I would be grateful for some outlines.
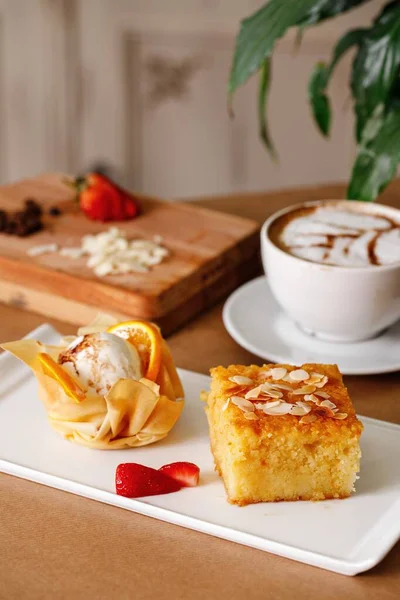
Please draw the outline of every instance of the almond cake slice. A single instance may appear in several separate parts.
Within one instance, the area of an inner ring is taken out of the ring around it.
[[[211,445],[216,467],[224,483],[229,503],[240,505],[269,501],[316,500],[348,497],[354,489],[361,458],[359,440],[363,427],[358,419],[337,365],[306,364],[299,367],[269,364],[261,367],[233,365],[211,369],[212,381],[206,408],[209,425]]]

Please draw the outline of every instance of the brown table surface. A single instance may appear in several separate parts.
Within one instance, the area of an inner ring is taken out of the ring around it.
[[[232,600],[263,598],[297,600],[314,598],[333,599],[398,599],[400,595],[400,547],[399,543],[379,565],[367,573],[351,578],[335,574],[99,503],[2,474],[0,478],[0,598],[88,598],[181,599],[228,598]],[[178,366],[204,373],[213,365],[235,363],[263,363],[259,359],[240,348],[229,336],[222,325],[220,304],[188,325],[169,339]],[[344,187],[337,185],[294,190],[276,193],[229,196],[198,201],[216,209],[254,218],[261,223],[270,213],[281,207],[308,199],[343,197]],[[388,375],[361,377],[345,377],[358,413],[400,424],[400,373]],[[10,307],[0,306],[1,340],[8,340],[20,338],[43,321],[41,317]],[[385,194],[382,201],[400,207],[400,182],[395,182]],[[72,326],[51,320],[52,324],[65,334],[74,332]]]

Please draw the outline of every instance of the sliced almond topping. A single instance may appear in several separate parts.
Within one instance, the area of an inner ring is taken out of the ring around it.
[[[275,385],[270,382],[263,382],[260,387],[264,390],[267,390],[274,389]]]
[[[298,402],[297,404],[292,404],[292,408],[290,412],[291,415],[295,415],[297,417],[303,417],[301,416],[306,415],[311,411],[311,407],[306,405],[304,406],[298,406]]]
[[[328,377],[327,376],[323,376],[322,380],[319,382],[315,382],[314,385],[318,388],[323,388],[328,381]]]
[[[296,404],[296,405],[301,407],[305,409],[307,413],[310,412],[312,407],[308,404],[305,402],[301,401],[297,401]]]
[[[239,385],[251,385],[254,383],[252,379],[249,378],[244,376],[237,375],[229,378],[229,382],[230,381]]]
[[[290,374],[288,373],[282,380],[282,382],[286,382],[290,384],[293,384],[293,380],[289,377]]]
[[[246,418],[248,420],[258,420],[258,416],[255,413],[251,412],[245,412],[244,414],[244,418]]]
[[[270,370],[270,374],[273,380],[280,380],[284,378],[287,373],[287,369],[282,367],[276,367],[278,368],[273,368]]]
[[[336,405],[332,402],[329,400],[322,400],[324,401],[320,402],[320,406],[330,408],[328,409],[334,410],[336,409]]]
[[[293,391],[293,387],[289,385],[280,383],[274,383],[272,384],[271,385],[271,389],[280,389],[288,391]]]
[[[230,399],[232,403],[239,407],[242,410],[246,412],[250,411],[254,411],[254,407],[253,403],[246,399],[241,397],[236,396],[232,396]]]
[[[259,376],[263,378],[267,378],[271,376],[271,371],[269,370],[265,370],[267,371],[260,371]]]
[[[305,385],[305,386],[295,389],[293,392],[294,395],[298,395],[309,394],[313,393],[316,389],[317,388],[313,385]]]
[[[330,395],[326,392],[321,391],[317,391],[316,390],[315,395],[321,397],[325,399],[329,399],[330,397]]]
[[[292,404],[284,402],[280,402],[279,405],[271,407],[264,407],[264,413],[268,415],[284,415],[289,413],[291,409],[292,405]]]
[[[343,420],[347,418],[348,414],[346,413],[337,412],[334,414],[334,418],[339,420]]]
[[[310,413],[302,417],[299,421],[301,423],[310,423],[314,422],[317,418],[315,414]]]
[[[309,373],[303,369],[298,369],[291,371],[289,374],[289,378],[294,381],[303,381],[309,379],[310,377]]]
[[[253,398],[251,399],[255,399],[258,398],[261,392],[262,388],[262,386],[260,385],[250,390],[245,394],[245,398],[248,399]]]
[[[304,396],[304,400],[307,401],[312,402],[316,404],[319,404],[320,400],[313,394],[309,394]]]
[[[266,404],[265,402],[255,402],[254,405],[255,409],[258,410],[264,410],[264,408]]]
[[[265,408],[270,408],[278,406],[281,404],[280,400],[275,400],[277,401],[272,401],[264,403],[262,406],[263,410]]]
[[[261,393],[264,394],[274,394],[281,395],[278,397],[282,397],[283,395],[279,388],[281,387],[280,385],[276,386],[274,384],[270,385],[268,382],[267,384],[263,384],[259,387],[261,387]]]
[[[314,381],[320,381],[324,376],[324,375],[317,372],[312,372],[311,375],[311,379]]]
[[[226,411],[230,403],[230,399],[229,397],[222,407],[221,411],[223,412]]]
[[[265,395],[271,398],[274,398],[279,399],[283,397],[283,393],[277,390],[276,391],[272,390],[269,390],[271,391],[263,391],[263,395]]]

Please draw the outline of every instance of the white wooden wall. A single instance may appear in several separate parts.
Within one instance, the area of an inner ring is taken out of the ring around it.
[[[273,66],[273,86],[269,114],[271,129],[280,157],[278,165],[271,160],[258,140],[255,79],[238,92],[234,103],[235,119],[231,122],[226,111],[226,85],[238,21],[263,3],[258,0],[0,0],[0,181],[6,182],[43,171],[56,170],[79,172],[100,161],[109,167],[123,183],[136,190],[171,198],[285,187],[347,179],[354,151],[352,110],[348,86],[348,60],[339,68],[331,86],[334,109],[333,134],[329,142],[321,138],[312,122],[307,100],[307,83],[313,65],[319,60],[327,58],[334,42],[347,27],[366,23],[379,9],[380,1],[372,2],[348,15],[307,32],[299,52],[294,52],[293,38],[284,39],[278,46]]]

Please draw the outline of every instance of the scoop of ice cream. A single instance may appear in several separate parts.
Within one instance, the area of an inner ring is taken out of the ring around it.
[[[122,378],[139,380],[142,376],[141,361],[138,352],[134,346],[122,338],[110,333],[93,333],[79,337],[63,352],[59,355],[58,362],[81,386],[88,395],[97,395],[104,396],[117,381]]]

